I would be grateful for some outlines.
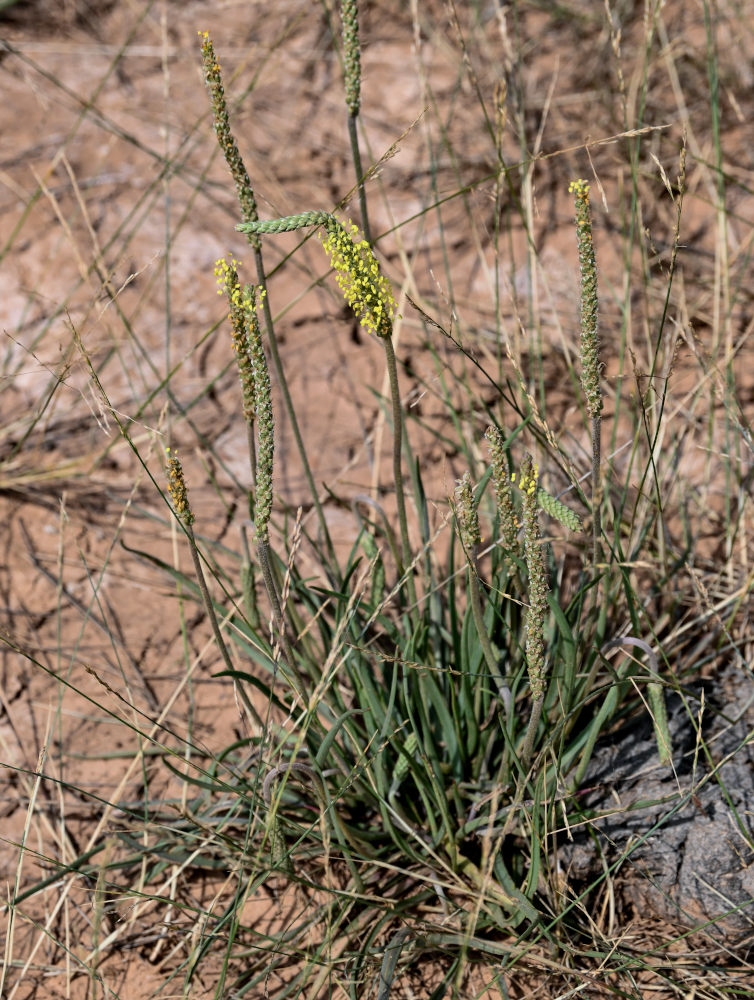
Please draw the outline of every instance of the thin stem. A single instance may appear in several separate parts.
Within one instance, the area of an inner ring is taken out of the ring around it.
[[[542,695],[534,700],[525,736],[520,759],[523,770],[527,772],[531,763],[536,735],[543,708],[544,699],[544,695]]]
[[[383,341],[391,395],[393,430],[393,470],[400,527],[403,565],[399,567],[400,574],[411,564],[411,554],[402,473],[402,429],[403,423],[396,358],[391,336],[385,335],[381,337]],[[413,608],[417,602],[415,585],[412,570],[408,570],[407,582],[410,602]]]
[[[476,545],[469,555],[468,579],[469,587],[469,594],[474,622],[486,664],[491,676],[495,680],[507,717],[510,713],[512,697],[510,689],[505,682],[500,670],[485,626],[481,598],[481,591],[477,566]]]
[[[313,501],[323,539],[326,545],[333,569],[337,572],[337,559],[306,452],[279,352],[269,300],[269,293],[262,296],[262,306],[269,346],[285,408],[289,419],[301,461],[304,473]],[[266,291],[266,277],[261,247],[252,243],[257,273],[257,282],[260,288]]]
[[[370,245],[372,244],[369,222],[365,189],[357,127],[357,118],[349,113],[347,117],[348,131],[358,190],[360,210],[362,219],[362,230],[365,238]]]
[[[215,641],[227,669],[232,675],[235,670],[226,645],[222,636],[214,609],[213,603],[204,574],[201,560],[192,526],[184,520],[183,522],[189,541],[189,547],[205,609],[210,623]],[[239,683],[236,687],[246,708],[262,731],[264,730],[264,723],[256,709],[241,685]]]
[[[259,563],[262,570],[263,578],[272,609],[274,624],[280,640],[287,666],[292,670],[294,662],[292,649],[288,639],[283,612],[272,569],[269,543],[260,539],[257,542],[257,551]]]
[[[593,539],[593,565],[595,569],[602,559],[601,532],[601,514],[602,494],[601,471],[601,413],[596,413],[591,417],[592,439],[592,527]]]

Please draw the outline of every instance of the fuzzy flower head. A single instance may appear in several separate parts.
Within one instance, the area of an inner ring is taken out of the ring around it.
[[[219,295],[227,294],[231,310],[234,306],[240,309],[242,305],[241,294],[237,271],[240,264],[230,253],[226,257],[221,258],[216,261],[214,269],[214,274],[217,282]]]
[[[341,7],[341,14],[343,26],[343,38],[346,102],[350,115],[355,118],[359,114],[360,104],[360,56],[357,0],[343,0]]]
[[[527,462],[522,467],[521,474],[519,480],[519,488],[526,496],[534,496],[537,492],[538,486],[539,472],[538,465],[532,462]],[[515,472],[511,478],[515,481]]]
[[[585,179],[580,178],[570,182],[568,189],[570,193],[574,195],[577,205],[581,206],[587,203],[590,190],[590,185]]]
[[[252,284],[241,287],[238,276],[238,268],[243,265],[228,252],[227,258],[220,258],[215,262],[214,273],[217,282],[219,295],[226,294],[228,298],[230,309],[229,318],[234,319],[234,310],[242,310],[247,316],[251,313],[256,311],[258,304],[266,297],[266,289],[256,289]]]
[[[325,226],[326,237],[321,237],[323,246],[329,257],[339,286],[346,300],[365,329],[380,336],[391,336],[392,324],[395,302],[390,282],[381,272],[376,258],[368,242],[358,238],[358,228],[348,220],[348,229],[330,215]]]

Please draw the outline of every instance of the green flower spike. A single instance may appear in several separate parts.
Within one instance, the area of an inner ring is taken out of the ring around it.
[[[341,15],[343,30],[343,55],[345,100],[348,112],[347,125],[353,163],[355,170],[362,224],[365,239],[368,243],[372,243],[370,231],[365,185],[357,127],[357,120],[360,110],[361,65],[357,0],[341,0]]]
[[[473,561],[476,547],[481,543],[481,536],[477,510],[475,505],[469,472],[467,471],[456,487],[455,493],[456,499],[456,513],[458,521],[460,537],[469,559]]]
[[[219,143],[235,183],[243,218],[247,221],[252,221],[258,218],[258,211],[250,179],[231,129],[220,66],[208,31],[199,31],[202,42],[202,62],[205,80],[209,93],[213,112],[214,124]]]
[[[580,305],[581,309],[581,340],[580,347],[582,370],[581,381],[592,426],[592,510],[593,562],[595,568],[602,559],[601,540],[601,505],[602,493],[601,470],[601,413],[603,405],[599,370],[597,324],[598,314],[596,262],[592,236],[591,217],[588,198],[590,185],[584,180],[580,179],[572,182],[569,188],[575,199],[577,234],[581,279]]]
[[[311,226],[322,225],[327,226],[338,221],[330,213],[319,211],[308,211],[272,220],[246,220],[235,227],[237,231],[249,234],[275,234],[294,231]]]
[[[271,383],[256,311],[256,289],[251,285],[245,285],[242,301],[246,316],[249,350],[253,367],[255,406],[258,429],[258,442],[256,476],[255,528],[258,540],[267,544],[269,537],[268,523],[271,515],[273,494],[274,422],[271,395]]]
[[[228,296],[233,335],[233,344],[237,359],[242,387],[244,416],[250,426],[257,420],[258,432],[255,477],[256,486],[255,529],[259,540],[268,542],[268,525],[271,514],[274,447],[274,423],[271,399],[271,384],[257,316],[257,289],[250,284],[241,289],[237,271],[238,262],[231,257],[229,261],[222,257],[216,262],[215,273],[221,295],[224,291]]]
[[[544,511],[551,517],[557,520],[572,531],[580,531],[583,527],[581,520],[578,514],[558,499],[540,488],[537,492],[537,498],[540,508]]]
[[[360,110],[360,53],[357,4],[356,0],[343,0],[341,10],[343,29],[344,61],[344,75],[346,102],[350,116],[356,119]]]
[[[324,226],[326,235],[322,240],[322,244],[330,259],[338,285],[360,323],[369,331],[381,337],[391,337],[395,303],[391,283],[381,272],[378,262],[368,242],[358,238],[358,228],[349,220],[346,228],[332,213],[311,211],[275,220],[246,222],[239,224],[235,229],[250,234],[282,233],[316,225]]]
[[[603,405],[599,374],[597,320],[598,316],[597,275],[589,202],[589,185],[583,178],[570,183],[569,192],[574,195],[581,280],[581,340],[580,347],[582,367],[582,386],[590,417],[595,417],[601,412]]]

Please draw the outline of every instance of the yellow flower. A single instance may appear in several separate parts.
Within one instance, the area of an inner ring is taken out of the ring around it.
[[[378,263],[368,242],[364,239],[358,240],[358,228],[349,220],[348,229],[333,218],[331,223],[326,226],[326,238],[320,238],[331,262],[337,282],[346,300],[353,310],[357,318],[366,329],[381,336],[390,335],[395,304],[392,288],[387,278],[381,274]]]

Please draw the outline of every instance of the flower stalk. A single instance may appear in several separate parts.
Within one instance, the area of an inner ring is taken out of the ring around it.
[[[249,223],[258,219],[258,209],[249,176],[232,132],[222,80],[221,68],[208,32],[199,32],[202,42],[202,62],[205,80],[210,97],[215,129],[220,147],[235,183],[243,221]],[[312,498],[322,536],[327,547],[333,568],[337,565],[335,552],[307,455],[279,351],[269,299],[266,293],[266,275],[259,236],[251,231],[245,231],[254,255],[258,286],[262,295],[262,308],[270,351],[285,409],[289,419],[304,473]]]
[[[184,527],[189,543],[189,549],[206,614],[207,614],[215,641],[226,668],[230,673],[234,673],[233,663],[219,627],[212,600],[203,570],[202,563],[193,529],[195,517],[190,507],[185,479],[181,463],[176,452],[167,447],[167,465],[166,472],[168,484],[168,492],[171,499],[175,515]],[[264,730],[264,723],[256,709],[241,685],[236,686],[245,707],[260,729]]]
[[[383,344],[391,396],[393,424],[393,471],[401,535],[402,563],[398,568],[400,574],[407,572],[407,583],[411,604],[416,604],[415,584],[410,570],[411,554],[402,473],[402,447],[403,421],[396,359],[392,341],[392,324],[395,307],[395,301],[390,283],[382,273],[373,251],[367,240],[357,240],[358,228],[350,222],[347,229],[331,212],[309,211],[274,220],[243,222],[236,226],[239,231],[253,235],[293,231],[315,225],[323,227],[326,235],[322,240],[322,245],[329,257],[340,289],[359,322],[365,329],[379,337]]]
[[[226,294],[229,306],[229,317],[232,328],[232,342],[238,369],[242,392],[242,406],[244,418],[246,422],[253,489],[256,492],[256,443],[255,438],[256,404],[254,369],[247,332],[247,312],[237,272],[238,261],[229,256],[229,261],[222,257],[215,263],[215,274],[218,285],[218,294]],[[253,519],[253,493],[249,494],[250,515]]]
[[[288,637],[285,618],[273,570],[271,550],[269,540],[269,522],[272,510],[274,455],[274,419],[272,406],[270,377],[257,316],[257,291],[252,285],[246,285],[241,299],[245,316],[249,354],[253,370],[254,407],[257,420],[257,434],[254,517],[257,554],[269,600],[272,608],[274,622],[285,658],[289,666],[293,667],[293,654]],[[264,289],[258,295],[264,300]]]
[[[214,126],[218,141],[236,186],[236,191],[243,219],[249,221],[258,218],[258,210],[249,175],[231,129],[220,64],[215,53],[213,44],[208,31],[200,32],[203,70],[213,112]]]
[[[248,429],[254,491],[249,493],[249,510],[254,522],[258,559],[273,614],[276,629],[287,660],[292,664],[292,652],[287,636],[285,619],[274,575],[269,540],[269,521],[272,513],[274,453],[274,420],[271,395],[271,382],[257,316],[257,289],[250,284],[241,289],[237,271],[238,261],[222,258],[216,262],[215,270],[220,292],[225,291],[228,297],[232,332],[232,340],[238,366],[243,398],[243,410]],[[259,442],[255,439],[255,424]],[[258,298],[265,298],[262,290]]]

